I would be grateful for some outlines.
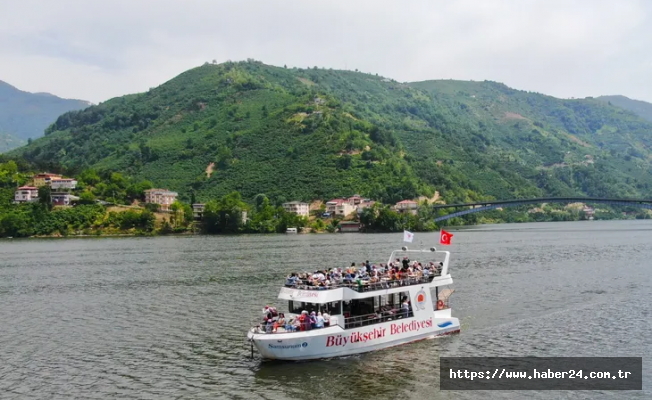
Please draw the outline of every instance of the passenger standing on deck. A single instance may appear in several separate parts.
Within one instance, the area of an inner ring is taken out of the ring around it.
[[[406,296],[402,304],[402,314],[405,316],[403,317],[408,317],[410,309],[410,307],[408,301]]]
[[[278,327],[280,327],[285,328],[286,324],[284,313],[279,313],[279,317],[277,321],[274,324],[274,332],[276,332]]]
[[[305,331],[310,330],[310,318],[307,311],[303,310],[300,317],[299,316],[300,325],[300,329],[301,331]]]
[[[324,321],[324,326],[326,327],[330,326],[330,315],[326,311],[322,314]]]
[[[316,317],[316,328],[324,328],[325,321],[321,312],[319,312]]]

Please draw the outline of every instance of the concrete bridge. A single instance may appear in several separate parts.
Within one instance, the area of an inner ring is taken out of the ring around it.
[[[438,204],[430,206],[435,210],[449,208],[466,208],[462,210],[450,214],[435,218],[434,221],[438,222],[465,215],[485,211],[493,210],[499,208],[546,203],[575,203],[604,204],[635,207],[652,210],[652,199],[625,199],[603,198],[573,197],[549,197],[545,198],[520,199],[510,200],[497,200],[472,203],[448,204]]]

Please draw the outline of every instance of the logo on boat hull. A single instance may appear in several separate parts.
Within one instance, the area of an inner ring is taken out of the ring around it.
[[[417,293],[415,297],[415,308],[417,308],[423,310],[426,308],[426,300],[427,298],[426,293],[423,289],[418,292]]]
[[[439,324],[436,325],[441,328],[442,328],[452,325],[452,322],[451,321],[447,321]]]
[[[305,348],[309,345],[308,344],[307,342],[304,342],[300,344],[282,345],[272,344],[268,344],[268,347],[272,349],[296,349]]]

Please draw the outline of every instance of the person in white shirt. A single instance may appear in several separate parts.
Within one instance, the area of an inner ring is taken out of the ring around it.
[[[316,322],[315,327],[318,328],[324,328],[325,321],[321,312],[319,312],[316,317]]]
[[[405,318],[406,317],[409,315],[409,310],[410,308],[407,299],[402,303],[402,312]]]
[[[322,316],[324,320],[324,326],[326,327],[330,326],[330,315],[326,312],[325,311],[322,315]]]

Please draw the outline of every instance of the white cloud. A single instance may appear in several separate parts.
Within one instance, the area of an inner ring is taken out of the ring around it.
[[[24,90],[48,91],[61,96],[87,99],[95,102],[119,95],[146,90],[208,60],[240,60],[251,57],[273,65],[318,66],[374,72],[403,81],[450,78],[500,81],[518,89],[536,91],[561,97],[577,97],[616,94],[652,101],[652,4],[644,0],[594,1],[553,0],[455,1],[333,1],[325,2],[293,1],[133,0],[96,1],[68,0],[47,1],[24,0],[0,5],[0,78]]]

